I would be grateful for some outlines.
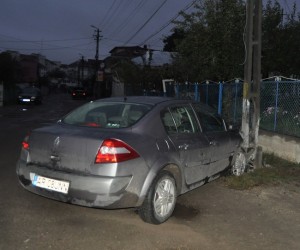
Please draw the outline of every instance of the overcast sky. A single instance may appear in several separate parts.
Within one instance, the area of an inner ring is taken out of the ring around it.
[[[168,22],[176,16],[180,10],[184,9],[194,1],[191,0],[1,0],[0,11],[0,52],[7,50],[15,50],[25,54],[38,53],[45,55],[48,59],[69,63],[76,61],[82,56],[90,59],[95,57],[96,46],[96,42],[93,37],[95,29],[90,26],[92,25],[100,29],[102,38],[99,44],[99,59],[103,59],[108,56],[111,49],[117,46],[132,46],[145,44],[149,45],[151,49],[162,49],[163,45],[162,40],[163,36],[170,34],[172,25],[167,26]],[[292,0],[281,0],[283,6],[290,5],[289,8],[292,9]],[[157,32],[162,29],[158,34]]]

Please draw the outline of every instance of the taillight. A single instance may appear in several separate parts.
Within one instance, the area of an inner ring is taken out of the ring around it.
[[[24,139],[22,143],[22,148],[26,150],[29,150],[29,145],[28,141],[29,139],[29,135],[27,135]]]
[[[101,146],[98,151],[97,155],[96,156],[95,163],[116,163],[125,161],[137,158],[140,156],[137,152],[124,142],[116,139],[107,139],[105,140],[104,140]]]

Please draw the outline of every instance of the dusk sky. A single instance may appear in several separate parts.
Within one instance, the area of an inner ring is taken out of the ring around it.
[[[164,36],[170,34],[173,25],[167,25],[172,19],[176,17],[179,11],[188,7],[194,0],[74,0],[1,0],[0,15],[0,52],[7,50],[15,50],[25,54],[38,53],[45,55],[48,59],[65,63],[70,63],[80,59],[81,55],[88,59],[95,58],[96,42],[93,37],[95,29],[90,26],[92,25],[100,29],[102,38],[99,44],[99,59],[103,59],[108,56],[111,49],[117,46],[133,46],[147,44],[150,48],[161,50],[163,46],[162,40]],[[281,0],[282,7],[288,10],[292,10],[292,3],[300,0]]]

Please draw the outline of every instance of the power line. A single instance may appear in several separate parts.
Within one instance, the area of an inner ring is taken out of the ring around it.
[[[145,27],[156,14],[162,7],[167,1],[168,0],[164,0],[163,2],[154,12],[146,21],[131,37],[126,41],[124,45],[126,45],[135,37],[136,37],[137,34]]]
[[[104,17],[101,22],[100,22],[98,26],[102,25],[100,24],[102,23],[104,27],[104,24],[106,20],[106,19],[109,15],[114,6],[117,1],[118,0],[114,0],[112,4],[106,13]]]
[[[197,0],[195,0],[193,1],[187,5],[180,11],[179,11],[177,15],[176,15],[172,18],[158,30],[148,37],[142,42],[139,44],[140,46],[144,44],[153,37],[159,33],[167,27],[180,16],[180,12],[183,12],[187,10],[195,4]]]
[[[101,27],[102,27],[102,30],[105,30],[107,26],[110,26],[111,22],[114,21],[115,21],[115,17],[118,16],[118,13],[123,10],[122,9],[121,7],[123,3],[123,5],[126,4],[126,1],[120,1],[119,3],[114,10],[114,12],[109,16],[109,20],[108,18],[105,23],[103,23]]]
[[[122,23],[121,25],[120,25],[109,34],[107,35],[111,36],[115,35],[117,33],[122,31],[125,27],[136,15],[139,11],[145,4],[148,1],[146,0],[140,0],[136,7],[131,11],[127,17]]]
[[[57,46],[57,48],[43,48],[43,52],[45,50],[49,51],[50,50],[54,50],[69,49],[73,49],[83,46],[91,45],[94,42],[89,42],[91,43],[80,44],[72,46]],[[2,49],[11,50],[29,50],[27,51],[34,50],[38,50],[35,48],[32,49],[28,48],[15,48],[1,47]]]
[[[59,39],[54,39],[44,40],[43,38],[43,41],[50,42],[58,42],[65,41],[69,41],[86,40],[91,38],[83,37],[81,38],[75,38]],[[11,40],[11,41],[8,40],[7,42],[40,42],[40,40],[26,40],[11,36],[9,36],[4,34],[0,34],[0,36],[5,37],[12,39],[16,39],[15,40]],[[18,41],[15,41],[16,40]]]

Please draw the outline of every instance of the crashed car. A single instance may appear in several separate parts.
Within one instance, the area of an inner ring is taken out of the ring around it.
[[[229,169],[234,175],[240,175],[245,171],[246,163],[246,158],[240,146],[242,140],[237,130],[230,130],[222,118],[217,115],[214,110],[202,104],[187,100],[179,100],[162,97],[144,97],[128,97],[108,98],[90,102],[78,108],[61,119],[55,124],[35,129],[25,137],[22,146],[20,158],[17,164],[17,175],[22,186],[33,193],[59,201],[90,207],[94,207],[110,209],[119,208],[136,207],[141,218],[146,222],[156,224],[163,223],[171,216],[176,204],[176,198],[180,195],[185,193],[217,178],[224,170]]]

